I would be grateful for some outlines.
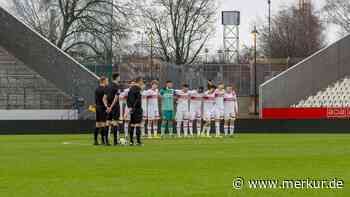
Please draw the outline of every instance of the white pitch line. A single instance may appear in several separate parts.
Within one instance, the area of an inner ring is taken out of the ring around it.
[[[87,146],[91,146],[91,144],[86,144],[71,142],[62,142],[63,145],[76,145]]]
[[[195,138],[191,139],[193,140],[188,139],[184,140],[179,143],[180,142],[176,142],[176,139],[163,140],[159,139],[153,140],[155,139],[148,140],[150,139],[146,139],[146,141],[151,142],[147,144],[158,144],[159,142],[164,145],[190,145],[194,144],[203,145],[216,144],[217,140],[223,138],[199,138],[202,139],[209,139],[209,141],[204,141],[198,140]],[[88,146],[92,146],[92,144],[73,142],[66,141],[61,143],[64,145],[73,145]],[[232,144],[232,141],[220,141],[220,144]]]

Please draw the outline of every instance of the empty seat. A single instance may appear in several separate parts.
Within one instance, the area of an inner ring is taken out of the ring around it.
[[[314,95],[310,95],[309,97],[302,100],[297,104],[291,106],[296,108],[301,107],[350,107],[350,77],[347,76],[342,79],[341,79],[325,88],[319,91]]]

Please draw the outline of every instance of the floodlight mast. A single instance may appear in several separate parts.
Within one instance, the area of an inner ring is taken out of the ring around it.
[[[222,11],[222,24],[224,27],[223,31],[223,35],[224,59],[225,63],[239,63],[239,41],[240,39],[239,34],[240,16],[240,12],[238,11]]]

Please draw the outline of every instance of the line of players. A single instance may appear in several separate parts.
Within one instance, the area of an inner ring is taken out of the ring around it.
[[[127,104],[129,91],[132,86],[139,85],[142,89],[141,95],[142,99],[143,122],[140,124],[142,136],[153,137],[159,137],[158,132],[158,121],[162,119],[161,129],[161,136],[165,136],[166,130],[173,136],[174,123],[176,123],[176,136],[180,137],[183,130],[183,137],[194,136],[194,130],[197,136],[210,136],[211,125],[215,125],[215,136],[219,136],[223,132],[225,136],[234,134],[234,122],[238,114],[238,105],[237,96],[232,86],[227,86],[225,90],[224,84],[219,84],[217,87],[211,83],[208,83],[208,88],[205,92],[203,86],[195,90],[189,90],[188,85],[184,84],[180,90],[174,90],[172,81],[167,81],[165,87],[159,90],[159,83],[155,80],[151,82],[151,88],[146,90],[144,83],[138,84],[134,81],[128,82],[128,88],[122,90],[119,81],[119,74],[114,74],[112,82],[108,85],[108,80],[102,76],[99,87],[95,90],[96,106],[96,129],[94,134],[95,144],[98,144],[97,137],[100,132],[102,144],[109,144],[108,137],[110,133],[114,133],[114,144],[119,144],[121,140],[119,136],[122,131],[125,135],[126,144],[130,130],[130,109]],[[220,122],[224,122],[224,131],[220,131]],[[129,139],[131,143],[134,139]]]
[[[158,123],[160,119],[160,114],[162,114],[161,136],[164,136],[167,128],[170,135],[173,135],[173,123],[176,122],[176,133],[179,138],[183,130],[183,137],[194,136],[194,130],[197,136],[210,136],[211,125],[215,122],[215,135],[219,137],[222,132],[225,136],[234,134],[234,121],[237,117],[238,113],[238,105],[237,96],[232,86],[227,86],[225,90],[224,83],[217,86],[210,84],[205,92],[203,86],[195,90],[189,90],[188,85],[184,84],[180,90],[175,90],[171,81],[166,81],[166,87],[159,90],[159,83],[155,80],[151,82],[151,88],[147,90],[143,87],[142,96],[143,119],[142,128],[142,135],[149,137],[158,137]],[[125,89],[119,96],[119,102],[121,111],[119,120],[125,120],[124,128],[127,132],[128,122],[130,119],[126,102],[129,89]],[[224,131],[220,132],[220,122],[224,122]],[[133,85],[131,80],[129,86]]]

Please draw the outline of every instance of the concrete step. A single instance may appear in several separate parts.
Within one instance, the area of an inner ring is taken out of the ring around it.
[[[17,63],[15,60],[11,59],[0,59],[0,66],[4,65],[5,66],[7,64],[13,65]]]

